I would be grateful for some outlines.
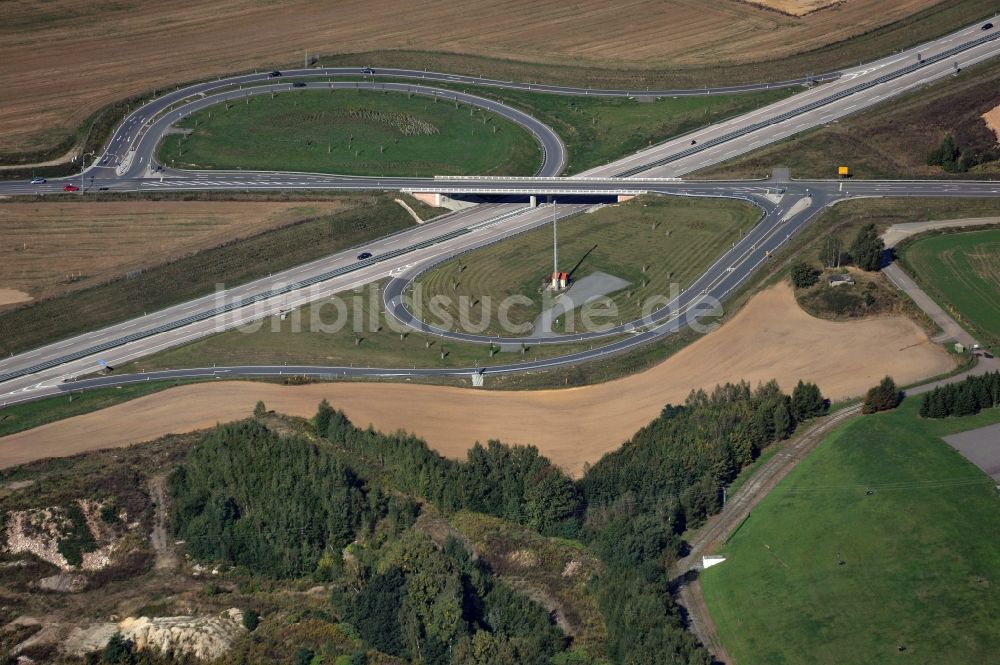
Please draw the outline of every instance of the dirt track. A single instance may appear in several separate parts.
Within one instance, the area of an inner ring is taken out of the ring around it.
[[[787,391],[801,378],[816,381],[827,396],[835,400],[858,395],[889,373],[902,385],[950,370],[954,363],[944,351],[930,344],[921,329],[908,319],[897,317],[838,323],[811,318],[798,307],[788,285],[779,285],[753,298],[729,323],[650,370],[612,382],[581,388],[525,392],[509,392],[415,385],[362,383],[318,384],[292,387],[244,382],[188,385],[0,439],[0,468],[47,456],[60,455],[152,439],[167,433],[189,431],[248,416],[259,398],[271,409],[308,417],[324,397],[362,427],[370,423],[382,431],[405,429],[420,435],[444,455],[462,457],[473,442],[496,438],[509,443],[533,443],[558,464],[576,475],[657,415],[665,403],[682,401],[692,388],[710,388],[720,382],[745,379],[755,383],[776,377]]]

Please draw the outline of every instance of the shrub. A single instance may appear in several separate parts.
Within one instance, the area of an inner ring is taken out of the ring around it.
[[[891,377],[886,376],[879,384],[868,391],[865,397],[862,407],[862,413],[868,414],[882,411],[891,410],[897,407],[902,400],[902,395],[894,381]]]
[[[88,527],[82,509],[75,502],[66,507],[66,513],[69,523],[69,527],[62,535],[57,544],[57,551],[63,555],[69,564],[75,566],[82,564],[84,553],[91,552],[97,549],[97,545]]]
[[[256,610],[248,608],[243,610],[242,615],[242,623],[245,629],[249,632],[253,632],[259,624],[260,616]]]
[[[797,288],[809,288],[817,283],[820,272],[810,264],[803,262],[799,262],[792,267],[791,272],[791,278],[793,285]]]
[[[101,656],[101,662],[111,665],[129,665],[135,662],[132,642],[124,638],[121,633],[115,633],[109,640],[103,650]]]

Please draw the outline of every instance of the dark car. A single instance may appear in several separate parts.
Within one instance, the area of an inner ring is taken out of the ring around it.
[[[362,69],[362,73],[367,75],[371,75],[375,73],[374,72],[373,68],[369,67],[365,67],[363,68]]]
[[[283,75],[281,71],[276,70],[269,72],[269,77],[280,77]]]
[[[990,30],[995,26],[991,23],[987,23],[983,25],[981,29],[982,31],[986,31]]]
[[[361,252],[357,257],[358,260],[363,260],[368,259],[372,257],[372,254],[369,252]]]
[[[108,191],[109,189],[109,187],[105,186],[101,186],[100,188],[99,186],[99,191]]]
[[[302,88],[306,87],[306,83],[305,82],[297,81],[292,84],[293,87],[298,88]]]

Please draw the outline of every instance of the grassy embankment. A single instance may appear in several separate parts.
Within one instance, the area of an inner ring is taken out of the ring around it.
[[[445,83],[436,85],[494,99],[525,111],[553,128],[564,141],[569,155],[565,171],[567,175],[576,174],[623,157],[672,137],[746,113],[799,92],[800,88],[787,88],[740,94],[661,98],[649,101],[622,98],[575,97]]]
[[[989,345],[1000,344],[1000,228],[956,233],[941,233],[917,239],[911,243],[904,243],[898,254],[904,267],[936,301],[963,325]]]
[[[247,330],[228,331],[121,367],[121,371],[205,366],[212,364],[302,364],[389,367],[449,367],[484,366],[551,357],[606,344],[609,340],[579,345],[514,346],[493,356],[488,346],[456,343],[396,328],[385,317],[379,292],[364,288],[357,293],[342,294],[343,310],[332,304],[305,305],[283,321],[275,318]],[[560,225],[561,255],[577,265],[576,279],[599,270],[631,280],[635,286],[612,295],[620,313],[614,320],[635,318],[641,310],[639,300],[670,293],[670,281],[688,282],[716,258],[721,250],[755,223],[759,212],[748,204],[737,201],[648,197],[567,220]],[[447,296],[457,324],[463,318],[458,302],[483,302],[470,308],[466,318],[474,323],[489,315],[491,324],[482,334],[500,334],[497,309],[501,299],[513,292],[530,296],[538,301],[532,311],[510,311],[512,323],[531,322],[541,309],[537,285],[548,271],[551,232],[546,227],[464,255],[433,270],[423,282],[425,304],[436,296]],[[492,305],[484,312],[484,302]]]
[[[385,284],[381,282],[354,292],[340,294],[334,298],[306,305],[289,314],[285,320],[275,317],[211,336],[116,367],[116,371],[123,373],[176,368],[234,365],[256,365],[297,364],[322,366],[410,368],[415,367],[446,368],[485,366],[548,358],[590,348],[591,344],[514,347],[500,354],[496,345],[492,353],[488,345],[458,343],[395,327],[382,310],[381,289]]]
[[[256,200],[148,200],[132,196],[86,200],[58,197],[4,202],[0,208],[0,233],[5,241],[0,250],[0,286],[24,291],[36,300],[43,300],[105,283],[131,273],[136,274],[205,250],[315,218],[337,213],[358,205],[359,196],[334,195],[327,199],[284,201],[269,196]]]
[[[560,265],[574,282],[596,272],[605,272],[631,284],[609,295],[617,313],[611,316],[595,310],[594,324],[605,325],[638,319],[650,298],[670,297],[672,283],[686,289],[719,255],[759,220],[759,209],[745,202],[723,199],[708,200],[648,196],[565,220],[558,225]],[[486,316],[491,323],[484,334],[500,334],[498,310],[505,298],[516,295],[530,300],[532,304],[511,306],[508,317],[513,324],[531,324],[542,311],[546,284],[551,273],[552,231],[548,225],[492,246],[469,252],[433,268],[418,280],[425,304],[440,296],[450,301],[443,309],[459,325],[462,301],[471,304],[467,318],[476,323]],[[585,330],[577,309],[574,316],[561,316],[552,328],[558,332]],[[444,325],[428,312],[425,316],[433,325]]]
[[[705,597],[727,651],[740,663],[810,662],[815,663],[884,662],[896,657],[915,658],[917,662],[988,662],[1000,647],[1000,620],[992,609],[1000,600],[996,579],[1000,578],[1000,556],[989,537],[1000,529],[1000,504],[991,480],[941,440],[942,436],[1000,421],[1000,410],[994,409],[969,418],[929,421],[917,417],[918,400],[910,400],[895,412],[856,419],[833,433],[756,508],[722,549],[728,561],[704,572],[702,581]]]
[[[246,102],[226,102],[195,113],[177,124],[190,133],[169,135],[162,143],[159,158],[165,163],[182,168],[208,168],[297,171],[379,176],[488,175],[533,175],[541,162],[541,151],[531,135],[513,123],[491,113],[465,105],[419,95],[361,90],[302,90],[273,95],[248,97]]]
[[[987,199],[922,199],[886,198],[845,202],[827,211],[791,243],[769,268],[732,295],[726,306],[726,317],[732,317],[754,293],[778,280],[787,279],[788,266],[803,257],[818,254],[825,239],[831,236],[841,238],[846,246],[861,225],[871,222],[883,229],[892,224],[934,219],[948,219],[996,214],[998,201]],[[686,331],[654,344],[646,345],[622,355],[581,365],[528,374],[491,378],[490,387],[496,389],[537,389],[586,385],[603,382],[648,369],[697,339],[699,335]],[[423,348],[424,341],[416,335],[410,335],[400,344],[397,334],[386,329],[362,342],[358,350],[377,349],[383,342],[390,343],[400,352],[415,350],[429,362],[440,362],[440,347]],[[37,407],[11,407],[0,411],[0,418],[12,408],[29,408],[46,415],[37,425],[77,414],[75,409],[67,411],[68,398],[58,397],[37,402]],[[446,344],[446,362],[458,362],[463,346]],[[179,367],[188,352],[182,346],[166,366]],[[199,354],[188,358],[200,366],[214,361]],[[489,362],[488,349],[480,348],[475,351],[481,362]],[[128,401],[129,393],[108,391],[118,396],[113,403]],[[497,362],[508,362],[512,354],[505,352],[495,356]],[[324,353],[322,364],[330,364],[328,346],[318,349]],[[257,332],[262,339],[275,339],[283,336]],[[172,386],[173,382],[153,384],[163,390]],[[241,339],[252,341],[255,335],[240,335]],[[347,345],[354,345],[352,335],[345,338]],[[309,320],[309,309],[303,311],[304,320]],[[913,315],[918,315],[913,305],[908,311]],[[927,327],[932,324],[918,317]]]
[[[949,173],[939,166],[927,165],[928,156],[948,134],[952,135],[958,147],[971,155],[992,155],[995,161],[1000,152],[996,149],[997,137],[982,118],[983,114],[1000,105],[1000,89],[996,84],[1000,71],[1000,62],[989,61],[969,68],[957,76],[944,79],[917,90],[883,102],[872,108],[698,172],[695,177],[715,179],[767,177],[775,166],[788,166],[794,178],[835,178],[839,165],[848,165],[854,177],[867,179],[890,178],[994,178],[1000,175],[1000,162],[988,160],[964,173]]]

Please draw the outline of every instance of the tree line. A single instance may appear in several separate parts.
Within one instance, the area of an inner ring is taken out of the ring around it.
[[[971,376],[960,382],[944,384],[923,395],[919,412],[922,417],[941,418],[972,415],[978,413],[983,409],[1000,406],[1000,370],[981,375]]]
[[[468,452],[465,463],[445,458],[429,448],[424,441],[403,432],[390,435],[356,428],[342,412],[333,408],[324,400],[319,406],[314,422],[318,433],[349,451],[365,456],[391,475],[394,488],[429,501],[445,513],[463,509],[487,514],[530,527],[545,535],[575,536],[583,508],[580,494],[572,479],[556,467],[533,446],[508,446],[492,440],[484,446],[477,442]]]

